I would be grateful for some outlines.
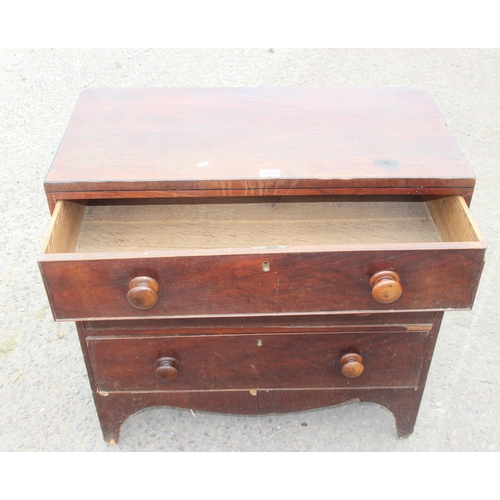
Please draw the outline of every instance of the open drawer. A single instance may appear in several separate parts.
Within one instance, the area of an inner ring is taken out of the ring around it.
[[[486,245],[463,198],[456,196],[425,200],[413,197],[315,197],[128,200],[95,200],[87,202],[57,201],[39,264],[55,320],[72,320],[260,315],[397,311],[467,309],[472,307],[483,265]]]

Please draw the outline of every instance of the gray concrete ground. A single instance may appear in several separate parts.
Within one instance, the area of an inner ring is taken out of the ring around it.
[[[500,451],[500,373],[498,232],[499,228],[500,102],[500,50],[293,50],[287,49],[163,50],[8,50],[0,51],[0,170],[1,174],[0,357],[0,451],[367,451]],[[53,323],[36,262],[49,217],[42,182],[63,134],[79,93],[84,87],[169,86],[245,86],[250,85],[348,86],[423,85],[430,91],[478,180],[471,209],[489,244],[483,277],[473,311],[446,313],[414,434],[406,440],[397,439],[392,413],[374,404],[352,404],[304,413],[278,416],[244,417],[197,413],[169,408],[148,409],[128,419],[123,426],[120,443],[114,447],[103,442],[73,323]]]

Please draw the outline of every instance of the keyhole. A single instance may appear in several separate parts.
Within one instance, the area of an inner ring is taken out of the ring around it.
[[[269,272],[270,270],[270,263],[268,261],[264,261],[262,264],[262,268],[263,272]]]

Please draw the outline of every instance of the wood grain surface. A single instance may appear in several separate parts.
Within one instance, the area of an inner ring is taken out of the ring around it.
[[[206,337],[100,338],[87,338],[95,378],[100,391],[131,391],[158,390],[162,391],[234,389],[357,387],[413,387],[417,385],[428,335],[428,331],[379,334],[336,335],[303,333],[299,334],[270,335],[263,332],[256,336],[239,335]],[[362,354],[365,372],[354,380],[347,379],[342,373],[341,357],[352,351]],[[178,361],[178,376],[173,382],[164,382],[155,377],[156,361],[167,356]]]
[[[250,88],[198,88],[84,89],[45,181],[46,192],[173,190],[218,190],[223,193],[236,189],[259,191],[347,187],[393,188],[474,187],[474,177],[429,94],[420,87],[337,88],[333,87],[254,87]]]
[[[308,318],[309,321],[327,324],[343,324],[348,329],[349,321],[353,322],[350,326],[355,328],[362,323],[366,323],[365,334],[374,330],[368,325],[371,318],[375,325],[385,322],[384,318],[393,317],[386,321],[396,320],[406,324],[408,331],[422,332],[414,322],[432,321],[432,329],[426,327],[427,341],[416,388],[376,388],[350,387],[291,389],[253,389],[235,390],[153,391],[107,392],[99,388],[95,380],[84,324],[77,321],[77,327],[104,439],[109,442],[118,442],[121,424],[131,415],[147,407],[160,406],[171,406],[199,411],[217,412],[231,414],[258,415],[305,411],[353,401],[365,401],[383,405],[395,415],[398,437],[407,437],[413,431],[443,313],[439,312],[427,313],[413,313],[366,316],[362,317],[350,315],[328,319],[328,317]],[[278,321],[283,332],[288,328],[298,331],[305,325],[300,322],[296,323],[294,318],[261,318],[242,318],[243,323],[265,321]],[[238,331],[237,321],[230,319],[216,319],[223,331]],[[106,322],[112,330],[118,323]],[[183,320],[180,325],[190,324],[190,320]],[[392,333],[405,333],[404,329]],[[119,323],[128,326],[128,321]],[[207,319],[208,325],[213,320]],[[169,332],[176,332],[175,328]]]
[[[426,245],[446,245],[442,248],[404,249],[397,247],[384,250],[367,250],[345,249],[341,246],[328,248],[323,252],[286,250],[233,254],[220,251],[213,255],[167,256],[131,253],[109,254],[96,257],[89,254],[54,254],[44,257],[40,265],[55,317],[59,320],[73,320],[181,317],[225,315],[259,315],[342,312],[382,312],[427,309],[466,309],[472,306],[483,266],[484,250],[479,243],[459,243],[437,244]],[[392,268],[400,277],[403,294],[394,304],[379,304],[373,300],[369,283],[371,276],[377,272]],[[159,283],[158,302],[151,310],[142,311],[134,308],[127,302],[128,284],[135,276],[150,276]],[[270,262],[270,272],[262,272],[263,261]]]
[[[222,199],[215,203],[198,202],[186,203],[156,203],[150,202],[89,205],[85,214],[75,251],[83,253],[183,249],[280,247],[318,245],[384,243],[437,242],[441,239],[425,202],[383,197],[319,197],[315,199],[285,198],[244,204],[240,198],[224,203]]]
[[[436,313],[432,311],[423,312],[370,314],[298,315],[292,318],[285,316],[260,316],[224,318],[198,318],[164,319],[160,320],[142,319],[119,321],[94,321],[84,322],[81,328],[84,335],[104,336],[109,335],[116,336],[167,335],[201,335],[240,334],[255,334],[260,331],[265,331],[271,333],[300,333],[301,331],[339,333],[356,333],[369,331],[375,333],[386,333],[411,330],[429,330],[434,320]]]

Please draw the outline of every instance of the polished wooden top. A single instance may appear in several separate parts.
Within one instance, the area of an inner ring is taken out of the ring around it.
[[[337,88],[333,87],[256,87],[248,88],[232,87],[228,88],[148,88],[86,89],[81,94],[66,132],[45,181],[46,192],[190,189],[220,190],[245,189],[282,189],[342,187],[474,187],[474,177],[431,97],[422,87]]]

